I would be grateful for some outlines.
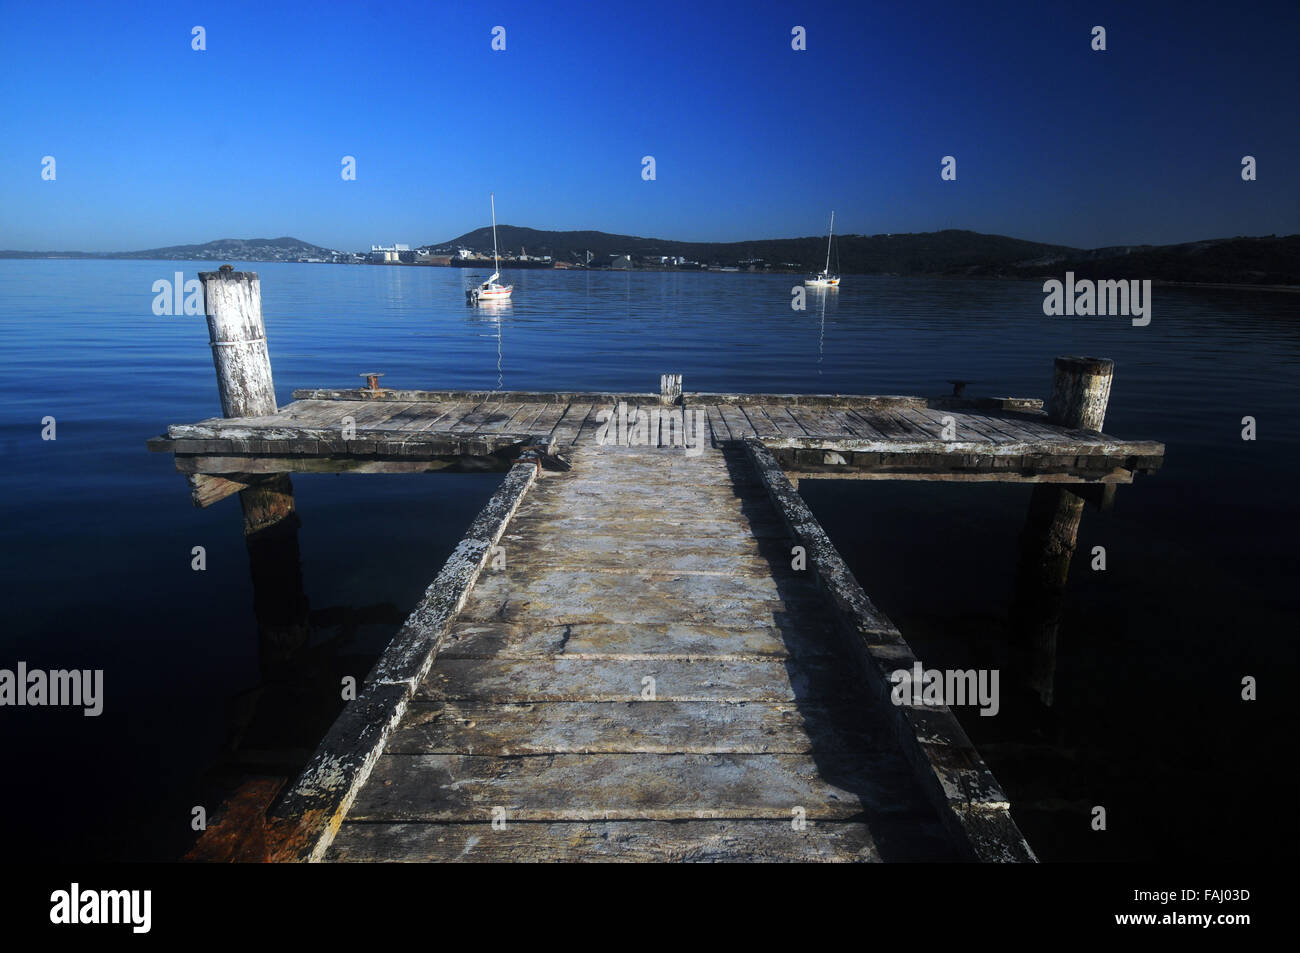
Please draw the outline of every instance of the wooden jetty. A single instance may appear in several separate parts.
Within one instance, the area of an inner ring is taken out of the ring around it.
[[[875,608],[797,492],[799,478],[991,480],[1041,483],[1040,523],[1068,562],[1083,496],[1106,504],[1115,486],[1162,465],[1164,446],[1101,433],[1113,367],[1108,360],[1060,358],[1049,408],[1034,399],[690,393],[676,375],[664,375],[659,393],[626,394],[421,391],[378,388],[297,391],[288,407],[274,406],[256,276],[225,270],[202,275],[225,417],[169,427],[149,448],[172,453],[199,506],[239,492],[250,534],[293,509],[284,473],[501,470],[505,478],[301,774],[269,810],[271,857],[286,860],[1034,860],[1001,789],[947,705],[893,704],[891,674],[918,663],[901,632]],[[1033,632],[1039,646],[1055,638],[1049,619]],[[251,374],[225,374],[240,349]]]

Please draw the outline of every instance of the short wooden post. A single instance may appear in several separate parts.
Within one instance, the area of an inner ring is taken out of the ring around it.
[[[680,402],[682,394],[682,374],[662,374],[661,379],[660,405],[674,405]]]
[[[1102,429],[1113,376],[1114,362],[1109,359],[1082,357],[1057,357],[1055,361],[1053,387],[1047,410],[1049,422],[1068,428],[1098,431]]]
[[[200,272],[199,277],[203,285],[206,314],[223,415],[227,417],[263,416],[276,413],[277,409],[261,308],[259,277],[254,272],[235,272],[231,265],[224,265],[216,272]]]

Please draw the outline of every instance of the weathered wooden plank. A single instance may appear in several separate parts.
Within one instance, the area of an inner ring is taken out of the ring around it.
[[[527,433],[531,434],[536,432],[535,423],[548,408],[551,404],[538,404],[520,403],[520,409],[514,416],[506,428],[506,432],[517,433]],[[551,429],[547,426],[547,432]]]
[[[1023,412],[1041,412],[1044,401],[1034,398],[987,397],[954,397],[950,395],[927,397],[892,395],[806,394],[779,394],[769,393],[757,394],[698,392],[688,392],[685,396],[696,403],[731,404],[771,404],[817,408],[840,407],[861,407],[870,410],[881,409],[918,408],[1013,410]]]
[[[872,731],[856,705],[831,706],[809,702],[722,704],[712,702],[636,701],[588,703],[560,702],[509,703],[449,702],[438,704],[412,702],[400,727],[394,731],[384,751],[389,754],[452,754],[506,756],[550,754],[810,754],[866,752],[893,742],[886,727]]]
[[[354,427],[359,430],[370,428],[380,429],[383,423],[403,410],[408,409],[413,405],[409,402],[375,402],[353,404],[348,412],[332,421],[330,427],[342,428],[344,422],[350,419]],[[255,418],[253,423],[260,424]]]
[[[841,648],[831,635],[829,624],[818,625],[811,616],[808,625],[798,627],[713,625],[685,623],[611,625],[575,622],[544,623],[532,621],[521,623],[459,621],[452,629],[439,654],[439,658],[532,658],[561,655],[570,659],[685,660],[709,657],[735,661],[835,655]]]
[[[761,406],[772,422],[779,430],[781,439],[802,439],[808,436],[807,432],[802,425],[790,414],[788,405],[769,403]]]
[[[742,408],[751,428],[758,437],[763,438],[779,436],[781,432],[761,406],[757,405],[749,405]]]
[[[477,404],[493,401],[503,401],[511,403],[614,403],[620,400],[658,401],[658,394],[573,391],[549,391],[545,392],[511,391],[418,390],[382,389],[376,395],[366,389],[345,389],[339,390],[314,388],[294,390],[293,398],[338,401],[362,401],[373,400],[418,401],[434,403],[455,402]]]
[[[332,861],[345,862],[397,860],[411,862],[565,862],[740,863],[879,862],[882,858],[866,825],[852,822],[812,821],[801,831],[794,831],[788,817],[776,820],[636,821],[557,823],[514,823],[497,830],[488,824],[393,823],[345,823],[327,857]],[[952,857],[940,837],[931,834],[928,852],[912,859],[944,860]]]
[[[853,408],[845,408],[841,411],[851,423],[855,432],[863,439],[871,441],[884,441],[890,439],[873,424],[871,414]]]
[[[722,417],[717,404],[707,404],[703,406],[710,435],[710,441],[713,447],[731,439],[730,431]]]
[[[1121,468],[1094,475],[1075,469],[1054,473],[1010,471],[932,471],[910,472],[906,470],[892,469],[880,471],[860,469],[854,466],[818,469],[813,469],[794,465],[785,470],[787,477],[793,481],[808,480],[875,480],[943,482],[984,482],[1090,484],[1127,484],[1133,481],[1133,471]]]
[[[544,405],[538,416],[529,423],[529,430],[534,433],[547,435],[548,441],[552,435],[555,429],[563,418],[569,406],[566,402],[551,402]]]
[[[522,403],[503,403],[496,406],[492,414],[476,429],[475,434],[507,432],[528,432],[513,429],[511,426],[516,416],[528,406]]]
[[[1018,442],[1023,442],[1026,438],[1033,440],[1032,436],[1022,430],[1018,439],[1013,438],[1007,430],[994,426],[990,420],[979,415],[971,414],[953,415],[950,416],[954,423],[953,431],[954,439],[966,440],[977,439],[985,439],[995,444]],[[938,422],[942,427],[942,416]]]
[[[429,421],[419,428],[419,432],[450,432],[452,427],[459,423],[464,416],[471,412],[476,405],[465,402],[459,402],[451,404],[441,404],[432,406],[441,412],[431,417]]]
[[[842,428],[831,419],[827,411],[823,409],[803,406],[790,406],[784,410],[798,423],[809,436],[830,439],[835,439],[846,436]]]
[[[348,815],[352,821],[489,821],[494,806],[503,807],[509,821],[586,821],[623,819],[754,818],[784,819],[788,826],[794,807],[802,807],[809,819],[849,819],[878,809],[905,789],[891,762],[873,752],[842,757],[802,755],[646,755],[642,754],[558,755],[506,758],[453,755],[384,755]]]
[[[893,412],[894,416],[914,425],[919,431],[929,438],[942,440],[944,426],[941,419],[945,416],[951,416],[957,430],[961,427],[964,416],[954,413],[946,414],[941,411],[919,410],[903,408]]]
[[[577,702],[634,702],[642,699],[653,683],[654,700],[666,702],[791,702],[798,700],[826,700],[852,693],[852,683],[845,678],[842,667],[811,656],[789,672],[786,659],[749,659],[738,661],[705,657],[687,660],[644,657],[573,658],[555,656],[539,658],[504,659],[440,658],[416,691],[416,698],[425,701],[509,702],[514,701]]]
[[[504,405],[498,400],[484,402],[477,405],[450,427],[451,433],[472,433],[476,431],[485,423],[497,419],[498,409]]]
[[[580,447],[597,444],[597,438],[603,428],[606,432],[604,439],[608,440],[612,439],[606,426],[607,422],[613,419],[617,411],[617,407],[592,404],[578,426],[573,438],[573,445],[575,449]]]
[[[763,442],[771,449],[821,449],[839,452],[865,452],[892,453],[901,455],[963,453],[991,455],[1027,455],[1034,454],[1092,456],[1100,458],[1134,456],[1163,457],[1163,444],[1140,441],[1122,441],[1110,438],[1100,443],[1083,443],[1038,441],[1021,443],[995,443],[986,439],[979,440],[961,439],[951,442],[931,438],[913,429],[910,434],[884,441],[859,439],[791,438],[768,439]],[[887,427],[888,423],[876,419],[876,426]]]
[[[673,471],[677,475],[686,472],[725,476],[729,472],[725,460],[717,454],[704,452],[704,447],[692,455],[679,446],[643,447],[610,447],[611,452],[587,454],[584,458],[583,468],[599,475],[601,480],[616,478],[635,481],[641,473],[656,479],[666,471]]]
[[[257,426],[279,426],[320,427],[333,425],[355,407],[327,401],[297,401],[278,409],[276,413],[250,417],[226,418],[211,418],[196,422],[201,425],[217,427],[228,426],[238,427]]]
[[[679,575],[765,577],[773,574],[773,563],[764,556],[711,551],[707,544],[692,540],[690,544],[694,551],[680,551],[661,545],[662,539],[631,542],[616,536],[585,538],[580,545],[561,552],[541,553],[515,539],[504,538],[501,545],[504,556],[513,564],[531,572],[600,572],[617,575],[645,572]],[[607,541],[605,546],[595,545],[601,540]]]
[[[607,518],[595,513],[542,513],[530,511],[519,514],[511,524],[513,529],[555,533],[584,532],[603,532],[616,533],[629,540],[649,536],[658,537],[678,529],[687,529],[695,538],[723,537],[741,540],[750,539],[784,539],[788,535],[785,526],[774,519],[753,520],[739,524],[734,520],[709,516],[697,518],[692,514],[667,512],[651,513],[640,511],[633,515],[624,516],[612,510]]]
[[[747,625],[768,625],[788,611],[820,603],[814,589],[779,585],[774,579],[734,578],[649,573],[604,574],[596,572],[567,572],[515,573],[509,569],[481,578],[473,598],[464,610],[464,618],[477,621],[580,621],[618,623],[650,622],[661,623],[690,621]]]
[[[733,405],[725,404],[718,406],[719,414],[725,422],[733,439],[740,439],[744,437],[753,437],[756,433],[748,418],[740,407]]]
[[[814,407],[927,407],[1007,410],[1025,412],[1042,412],[1044,401],[1034,398],[984,397],[955,397],[948,395],[935,397],[835,394],[765,394],[685,392],[683,396],[692,398],[698,404],[753,404],[776,403]],[[515,402],[543,402],[616,403],[619,399],[647,403],[659,401],[660,393],[632,392],[552,391],[548,392],[381,389],[377,394],[366,389],[331,389],[313,388],[295,390],[292,396],[298,400],[364,401],[373,399],[428,402],[467,401],[477,403],[493,399]]]
[[[868,424],[889,444],[895,445],[915,438],[915,431],[881,407],[870,411],[863,409],[855,409],[854,414]]]
[[[593,406],[590,402],[584,403],[568,403],[561,419],[552,431],[552,439],[558,446],[571,446],[575,440],[583,422]]]
[[[237,433],[215,434],[173,437],[150,447],[154,450],[164,450],[180,454],[243,456],[389,457],[394,458],[475,455],[486,456],[519,446],[522,437],[510,434],[473,436],[434,432],[413,434],[405,432],[362,431],[350,436],[339,430],[279,431],[248,435]],[[231,472],[228,468],[219,472]]]
[[[452,405],[429,404],[422,402],[408,402],[405,409],[392,417],[385,423],[388,428],[404,432],[418,432],[429,427],[445,413]]]
[[[413,452],[402,458],[375,456],[291,456],[279,457],[271,455],[250,456],[235,454],[176,454],[175,469],[185,474],[261,475],[282,473],[412,473],[453,472],[504,472],[514,463],[512,455],[490,456],[468,456]]]
[[[566,556],[574,556],[571,568],[583,568],[579,563],[590,562],[590,567],[609,570],[640,569],[701,571],[726,570],[735,558],[741,567],[766,555],[776,558],[789,557],[777,547],[762,545],[738,527],[732,536],[701,538],[665,534],[643,535],[630,539],[622,533],[598,523],[586,534],[570,536],[547,533],[517,532],[514,526],[502,537],[501,547],[508,553],[511,562],[519,562],[523,556],[531,567],[550,562],[559,567]],[[752,568],[766,570],[767,564],[754,562]],[[694,564],[684,565],[678,560],[689,560]]]
[[[875,436],[872,432],[862,427],[859,421],[851,417],[846,408],[827,408],[823,412],[835,427],[839,435],[850,437]]]

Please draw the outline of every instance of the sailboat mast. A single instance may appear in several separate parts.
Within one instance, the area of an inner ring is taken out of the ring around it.
[[[824,272],[825,274],[829,274],[829,263],[831,248],[831,237],[833,234],[834,213],[832,209],[830,223],[830,229],[828,233],[828,246],[826,264]]]
[[[494,244],[494,273],[494,280],[499,274],[499,259],[497,247],[497,237],[495,217],[494,197],[494,193],[490,193],[491,206],[492,210],[492,217]]]

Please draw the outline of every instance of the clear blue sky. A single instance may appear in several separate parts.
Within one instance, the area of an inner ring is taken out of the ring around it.
[[[487,223],[487,192],[496,190],[500,222],[526,226],[583,228],[686,240],[734,240],[820,234],[833,206],[839,231],[869,233],[964,228],[1087,247],[1300,231],[1300,125],[1297,121],[1300,4],[1088,3],[617,3],[136,3],[121,5],[6,2],[0,29],[0,249],[127,250],[232,237],[294,236],[336,249],[445,240]],[[1242,183],[1239,164],[1246,153],[1258,158],[1259,181]],[[957,182],[939,180],[943,155],[957,157]],[[1090,50],[1090,29],[1106,26],[1108,51]],[[791,28],[807,28],[807,52],[791,50]],[[344,154],[357,158],[356,182],[339,177]],[[192,26],[206,27],[206,52],[191,51]],[[640,159],[655,156],[658,180],[642,181]],[[506,27],[506,52],[489,49],[495,25]],[[57,159],[57,180],[40,178],[44,155]]]

